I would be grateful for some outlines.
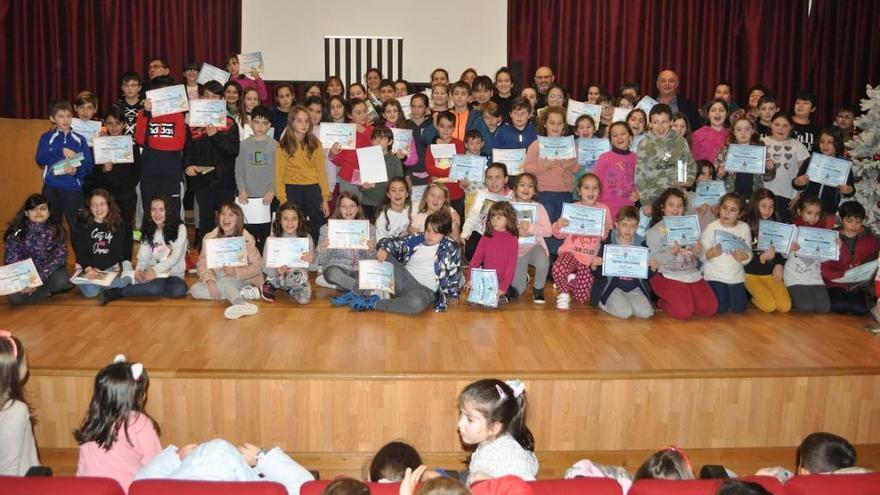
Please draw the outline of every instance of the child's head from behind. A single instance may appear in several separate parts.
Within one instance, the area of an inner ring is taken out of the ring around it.
[[[341,193],[337,202],[335,210],[331,216],[332,219],[354,220],[357,219],[361,220],[365,219],[358,196],[349,191],[345,191]]]
[[[416,449],[407,443],[399,441],[393,441],[384,445],[374,456],[369,467],[369,480],[375,482],[398,482],[403,480],[406,469],[410,468],[414,470],[422,464],[422,460]]]
[[[825,474],[832,473],[838,470],[854,466],[856,462],[856,450],[847,440],[839,436],[825,432],[816,432],[807,436],[797,449],[798,474]]]
[[[0,330],[0,405],[5,405],[8,400],[15,400],[25,402],[23,390],[23,385],[28,373],[27,359],[23,345],[19,339],[6,330]]]
[[[55,127],[64,132],[69,131],[72,122],[73,114],[73,106],[66,100],[57,100],[50,104],[49,111],[49,119]]]
[[[526,401],[524,387],[521,382],[513,382],[515,389],[506,382],[496,379],[483,379],[468,385],[459,395],[459,414],[458,429],[462,442],[468,445],[476,445],[504,434],[509,433],[524,448],[530,451],[534,449],[534,440],[530,431],[526,426]]]
[[[370,495],[370,488],[366,483],[352,478],[342,478],[334,481],[325,487],[321,494],[322,495]]]
[[[639,468],[636,472],[634,477],[634,481],[642,479],[692,480],[696,479],[689,459],[685,452],[674,446],[670,446],[662,449],[651,455]]]
[[[866,210],[861,204],[854,200],[850,200],[840,204],[838,212],[842,224],[841,233],[847,237],[853,237],[857,235],[863,230],[863,226],[866,215]]]
[[[306,237],[308,234],[308,228],[307,221],[300,207],[296,203],[287,202],[280,206],[272,223],[272,234],[276,237],[290,236],[301,237]]]
[[[757,483],[730,479],[723,482],[716,493],[716,495],[772,495],[763,486]]]
[[[464,484],[457,480],[445,477],[438,477],[425,482],[418,490],[417,495],[471,495],[471,491]]]
[[[491,238],[494,231],[506,231],[515,236],[518,236],[517,223],[517,215],[516,211],[508,201],[498,201],[490,206],[487,216],[488,220],[484,235]]]

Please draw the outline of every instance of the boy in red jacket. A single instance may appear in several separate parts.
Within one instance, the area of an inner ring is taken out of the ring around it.
[[[880,245],[877,239],[863,224],[866,214],[864,207],[855,201],[848,201],[841,204],[838,211],[843,225],[839,228],[840,238],[840,254],[837,261],[827,261],[822,263],[821,268],[823,279],[829,290],[832,311],[843,314],[849,313],[858,316],[864,316],[869,312],[868,297],[864,285],[858,284],[854,286],[832,281],[843,276],[847,270],[876,259]]]

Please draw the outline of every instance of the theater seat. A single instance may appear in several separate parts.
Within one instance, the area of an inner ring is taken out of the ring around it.
[[[720,479],[679,481],[650,479],[636,481],[627,495],[715,495],[718,488],[724,481]],[[748,481],[760,484],[774,495],[788,495],[787,491],[776,478],[765,476],[754,476],[750,477],[739,478],[743,481]]]
[[[785,485],[785,495],[876,495],[880,494],[880,473],[870,473],[868,474],[851,474],[817,475],[796,476],[790,479]]]
[[[0,492],[4,495],[125,495],[121,485],[113,479],[92,477],[18,477],[0,476]]]
[[[129,495],[288,495],[285,487],[281,484],[268,481],[243,482],[233,481],[202,481],[154,479],[136,481],[129,487]]]
[[[528,482],[533,491],[534,495],[622,495],[621,489],[616,481],[606,478],[578,478],[574,479],[565,479],[543,480]],[[397,495],[399,491],[399,483],[368,483],[371,495]],[[301,490],[300,495],[319,495],[326,486],[332,482],[331,480],[319,480],[306,483]]]

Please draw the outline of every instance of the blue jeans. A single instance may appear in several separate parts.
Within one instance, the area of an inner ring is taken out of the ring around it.
[[[78,286],[84,297],[91,298],[97,297],[105,287],[95,284],[82,284]],[[125,287],[131,284],[131,279],[128,277],[116,277],[108,288],[120,288]]]
[[[731,284],[715,281],[707,281],[715,295],[718,303],[717,314],[728,312],[741,313],[745,311],[748,305],[748,295],[744,283]]]

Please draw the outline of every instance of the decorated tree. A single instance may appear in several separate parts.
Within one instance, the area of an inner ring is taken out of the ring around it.
[[[861,100],[861,109],[864,113],[855,119],[854,123],[855,127],[853,139],[847,143],[849,157],[853,163],[853,172],[855,179],[855,198],[867,211],[866,225],[870,227],[873,232],[880,233],[880,85],[873,88],[868,84],[867,89],[867,98]]]

